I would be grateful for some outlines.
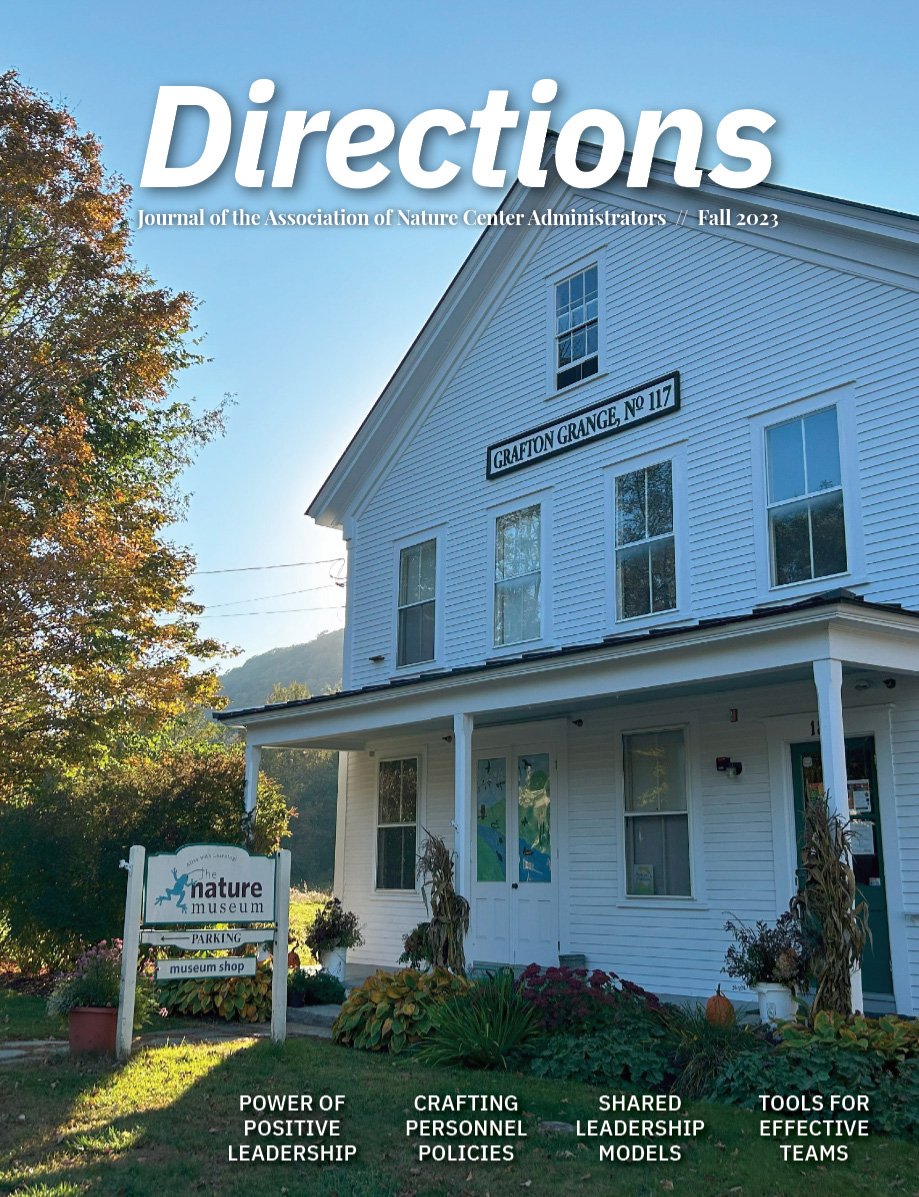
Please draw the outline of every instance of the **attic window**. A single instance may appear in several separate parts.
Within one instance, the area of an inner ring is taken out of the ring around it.
[[[556,389],[559,390],[598,372],[598,268],[595,264],[555,285],[556,379]]]

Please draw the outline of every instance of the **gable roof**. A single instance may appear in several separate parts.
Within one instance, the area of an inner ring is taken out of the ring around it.
[[[633,207],[649,206],[682,211],[702,198],[730,205],[734,211],[767,209],[779,213],[779,229],[767,239],[761,234],[756,246],[795,256],[806,254],[814,260],[814,241],[821,242],[815,261],[919,292],[919,216],[767,182],[741,192],[717,185],[705,176],[698,188],[682,189],[673,180],[673,163],[655,158],[645,194],[617,195],[632,158],[625,152],[619,172],[600,190],[583,190],[565,185],[553,167],[557,134],[550,133],[543,164],[550,171],[545,188],[528,188],[515,181],[496,209],[496,213],[523,213],[524,224],[534,210],[551,206],[555,195],[578,194],[600,203],[624,199]],[[520,230],[500,223],[485,227],[305,513],[324,526],[340,527],[387,460],[418,401],[439,384],[439,375],[447,368],[481,304],[501,274],[521,250]],[[577,159],[587,165],[597,162],[602,147],[582,140]],[[721,229],[702,228],[696,231],[725,235]],[[535,235],[544,235],[552,229],[542,228]]]

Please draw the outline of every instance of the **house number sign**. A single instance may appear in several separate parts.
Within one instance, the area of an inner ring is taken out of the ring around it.
[[[494,479],[565,452],[619,433],[638,425],[680,410],[680,376],[677,370],[635,389],[620,393],[599,403],[547,423],[490,446],[487,451],[487,479]]]

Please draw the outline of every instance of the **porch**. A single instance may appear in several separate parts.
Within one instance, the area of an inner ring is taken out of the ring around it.
[[[253,804],[260,752],[275,747],[321,747],[341,750],[335,892],[361,916],[368,945],[350,956],[353,970],[395,965],[403,935],[426,916],[418,892],[380,887],[378,799],[380,761],[419,761],[417,826],[453,840],[459,889],[473,905],[467,954],[472,961],[552,963],[568,952],[668,996],[707,996],[721,980],[726,917],[773,920],[786,907],[796,881],[795,775],[791,746],[819,745],[825,787],[840,815],[850,817],[845,739],[870,741],[876,764],[876,830],[889,936],[890,992],[870,994],[866,1007],[915,1013],[917,981],[908,964],[919,921],[919,862],[913,828],[919,829],[919,794],[910,754],[919,715],[919,623],[914,615],[836,594],[736,619],[610,639],[598,644],[403,679],[384,687],[219,716],[247,727],[248,801]],[[671,894],[625,844],[631,825],[624,803],[623,738],[685,728],[687,877]],[[483,852],[479,818],[483,762],[503,762],[506,782],[539,754],[551,762],[551,844],[546,881],[525,885],[518,810],[507,811],[508,853],[503,871]]]

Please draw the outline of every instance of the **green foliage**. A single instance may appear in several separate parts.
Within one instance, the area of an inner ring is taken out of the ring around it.
[[[338,777],[338,752],[322,750],[293,751],[274,750],[263,752],[261,766],[263,776],[269,778],[281,788],[289,805],[296,809],[297,817],[291,824],[291,836],[286,846],[291,850],[292,884],[308,886],[314,889],[331,889],[334,872],[335,839]]]
[[[669,1045],[671,1067],[676,1076],[675,1089],[688,1097],[696,1098],[708,1095],[727,1062],[746,1052],[767,1051],[769,1045],[758,1029],[747,1026],[713,1024],[707,1020],[705,1009],[699,1005],[689,1009],[674,1006],[664,1009],[663,1020]]]
[[[428,1035],[438,1025],[447,1001],[451,998],[464,996],[470,987],[467,981],[442,969],[427,973],[406,969],[392,973],[379,971],[350,994],[332,1028],[332,1039],[339,1044],[375,1051],[386,1051],[396,1054]]]
[[[785,1047],[796,1049],[806,1049],[820,1046],[837,1047],[874,1053],[886,1062],[919,1058],[919,1021],[900,1019],[895,1014],[872,1019],[861,1015],[847,1017],[822,1010],[813,1019],[812,1025],[799,1021],[782,1024],[776,1029]]]
[[[533,1041],[538,1033],[538,1012],[515,982],[512,970],[502,969],[484,979],[474,982],[469,992],[448,1002],[438,1017],[437,1026],[419,1052],[420,1063],[438,1066],[462,1066],[480,1069],[507,1069],[510,1060]]]
[[[296,1005],[305,1006],[327,1004],[340,1004],[345,1001],[346,991],[338,978],[323,970],[316,972],[307,972],[301,968],[290,971],[288,975],[288,1005]]]
[[[272,965],[265,962],[257,964],[255,977],[204,978],[165,983],[159,988],[160,1000],[169,1013],[189,1015],[217,1015],[229,1021],[265,1022],[271,1018]]]
[[[590,1084],[617,1087],[625,1085],[648,1091],[662,1087],[670,1068],[670,1042],[665,1025],[659,1014],[636,1002],[624,1004],[608,1027],[585,1035],[570,1034],[552,1034],[530,1059],[530,1070],[535,1076],[581,1081]]]
[[[198,842],[243,843],[245,755],[242,746],[165,744],[149,755],[132,755],[68,782],[49,782],[29,805],[0,805],[0,906],[4,927],[0,934],[0,956],[17,962],[24,971],[34,972],[45,966],[59,967],[78,953],[82,944],[116,936],[123,925],[126,874],[118,866],[133,844],[143,844],[149,853],[173,851],[184,844]],[[271,852],[285,833],[289,811],[277,785],[262,778],[257,818],[249,847],[255,852]]]
[[[364,942],[357,916],[352,912],[345,911],[339,899],[333,898],[328,900],[316,914],[312,924],[304,936],[304,941],[317,960],[323,952],[341,948],[347,949],[361,946]]]
[[[417,875],[421,882],[422,893],[430,918],[428,929],[429,948],[433,963],[461,976],[465,971],[464,938],[469,928],[470,907],[467,899],[455,892],[453,854],[446,846],[442,838],[427,833],[417,864]]]
[[[828,792],[808,800],[804,813],[804,842],[800,853],[805,885],[791,903],[791,908],[804,925],[814,927],[819,938],[819,947],[815,964],[817,987],[812,1007],[812,1016],[825,1010],[847,1016],[852,1013],[851,970],[858,965],[869,937],[867,902],[859,900],[851,858],[850,831],[838,816],[829,812]]]
[[[760,1109],[759,1095],[763,1093],[789,1093],[824,1096],[826,1105],[828,1096],[855,1093],[867,1095],[869,1099],[867,1117],[871,1130],[919,1141],[919,1059],[910,1059],[892,1063],[883,1061],[877,1053],[858,1048],[833,1046],[816,1039],[806,1047],[790,1046],[775,1051],[742,1053],[727,1063],[711,1090],[712,1099]]]
[[[433,956],[430,939],[430,924],[426,922],[420,922],[403,938],[403,951],[399,958],[398,963],[417,969],[433,964]]]

